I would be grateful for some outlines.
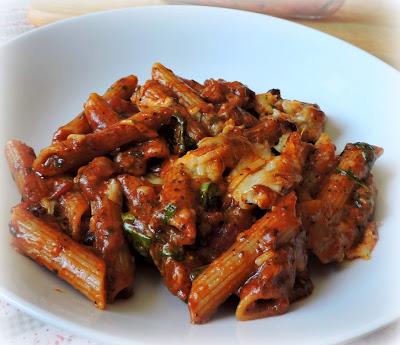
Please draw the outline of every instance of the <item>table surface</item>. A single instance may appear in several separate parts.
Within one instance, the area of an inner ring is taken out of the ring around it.
[[[328,19],[318,21],[304,20],[298,21],[302,23],[346,40],[370,52],[395,67],[400,68],[399,53],[396,38],[400,37],[398,29],[399,25],[393,14],[399,8],[397,3],[389,4],[388,0],[379,1],[347,0],[344,6],[335,15]],[[33,318],[0,298],[0,344],[21,345],[36,345],[100,345],[92,341],[73,334]],[[26,31],[34,29],[33,25],[28,20],[28,11],[32,17],[32,6],[29,7],[29,0],[2,0],[0,4],[0,44]],[[345,345],[391,345],[400,344],[400,321],[389,325],[373,333],[347,343]],[[46,21],[34,23],[43,25],[47,22],[57,19],[51,12],[47,12]],[[36,18],[45,18],[43,7],[35,10]],[[69,7],[68,15],[64,12],[63,17],[77,14],[73,12],[74,8]],[[45,4],[47,0],[33,1],[31,5]],[[60,12],[57,14],[61,20]]]
[[[344,5],[331,17],[320,20],[294,20],[300,23],[327,33],[345,40],[371,53],[396,68],[400,70],[400,46],[399,42],[400,32],[400,0],[345,0]],[[88,0],[82,1],[60,0],[32,0],[30,5],[28,14],[32,23],[37,26],[44,25],[50,22],[77,15],[100,10],[149,4],[160,4],[171,3],[175,1],[151,0]],[[239,5],[250,10],[257,9],[254,5],[248,5],[243,1]],[[197,0],[196,3],[203,2],[209,4],[215,2],[211,0]],[[236,1],[228,0],[224,3],[239,3]],[[246,3],[248,4],[258,2],[254,0]],[[269,2],[266,0],[258,0],[259,2]]]

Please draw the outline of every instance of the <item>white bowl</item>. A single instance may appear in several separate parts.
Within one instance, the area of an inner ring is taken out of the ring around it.
[[[398,72],[374,57],[348,44],[324,34],[286,21],[252,13],[204,7],[165,6],[129,9],[83,16],[35,30],[7,44],[0,49],[2,86],[0,103],[2,127],[1,146],[10,138],[21,138],[37,150],[49,143],[54,130],[77,114],[90,92],[103,92],[114,80],[134,72],[143,81],[149,78],[152,62],[160,61],[184,77],[201,80],[211,77],[242,81],[258,92],[280,87],[284,97],[318,103],[329,117],[328,131],[335,137],[339,151],[346,142],[364,141],[384,147],[386,152],[373,168],[380,191],[376,218],[380,221],[380,239],[370,261],[357,260],[348,264],[328,267],[314,276],[315,290],[311,297],[293,305],[286,315],[248,322],[236,322],[231,307],[225,307],[208,325],[196,326],[190,325],[186,305],[169,294],[154,271],[138,270],[135,298],[110,305],[106,312],[97,310],[84,298],[56,277],[10,248],[7,227],[10,207],[20,199],[1,158],[2,181],[0,251],[0,290],[2,295],[21,308],[39,318],[88,337],[114,344],[218,344],[225,342],[232,344],[329,344],[345,340],[375,329],[399,317],[399,270],[400,214],[398,210],[400,183],[398,91],[400,85]]]

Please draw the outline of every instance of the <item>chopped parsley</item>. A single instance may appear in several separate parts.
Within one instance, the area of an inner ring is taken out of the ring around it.
[[[132,213],[127,212],[127,213],[122,214],[123,226],[124,234],[128,241],[139,254],[145,257],[149,257],[149,252],[152,241],[150,237],[141,232],[138,226],[135,225],[136,218]]]
[[[350,170],[345,170],[338,168],[336,168],[336,172],[341,175],[346,176],[350,178],[356,183],[360,185],[364,185],[361,181],[361,179],[354,175],[354,173]]]
[[[201,185],[200,190],[200,202],[203,207],[208,210],[209,209],[213,209],[218,208],[219,205],[220,207],[221,199],[221,193],[219,188],[218,185],[212,182],[206,182]]]
[[[375,152],[374,147],[369,144],[362,142],[357,142],[353,144],[356,147],[360,148],[362,151],[363,158],[364,158],[368,166],[371,168],[375,158]]]
[[[184,259],[184,255],[183,248],[181,247],[175,247],[168,243],[164,245],[163,245],[161,253],[162,256],[166,257],[170,257],[175,260],[178,261],[183,261]]]
[[[176,212],[177,206],[173,204],[168,204],[164,209],[163,219],[163,223],[166,225],[168,225],[171,219],[172,219]]]

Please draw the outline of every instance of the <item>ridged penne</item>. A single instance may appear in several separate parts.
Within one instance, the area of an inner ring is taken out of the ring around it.
[[[286,312],[289,308],[290,302],[290,295],[294,285],[296,273],[294,262],[293,248],[289,247],[275,251],[272,248],[260,257],[262,261],[256,274],[247,281],[240,290],[239,294],[240,300],[236,310],[236,318],[241,321],[250,320],[282,314]]]
[[[331,173],[322,186],[320,191],[316,197],[320,202],[322,207],[312,216],[314,220],[307,229],[309,236],[309,245],[314,254],[324,263],[335,261],[343,261],[346,247],[344,239],[337,226],[344,214],[345,206],[356,187],[363,183],[368,176],[375,161],[382,153],[381,148],[362,143],[347,144],[341,156],[337,169]]]
[[[69,135],[74,134],[78,134],[83,135],[91,132],[91,128],[87,120],[83,111],[76,116],[76,117],[66,124],[57,129],[53,136],[52,143],[61,142],[67,139]]]
[[[116,164],[119,168],[121,172],[129,174],[136,176],[140,176],[146,173],[147,166],[148,161],[152,159],[156,159],[161,161],[169,157],[170,153],[168,145],[164,139],[160,138],[156,138],[136,145],[128,149],[117,154],[114,160]]]
[[[174,93],[167,87],[162,84],[156,80],[148,80],[138,89],[132,97],[132,101],[136,104],[141,111],[143,111],[150,107],[169,107],[178,104]]]
[[[284,134],[290,131],[290,123],[278,119],[270,118],[266,118],[261,121],[252,127],[244,130],[243,135],[247,138],[253,143],[266,144],[273,146],[278,143],[279,138]]]
[[[104,181],[108,180],[112,175],[116,174],[117,170],[117,166],[109,158],[102,156],[94,158],[88,165],[83,166],[79,169],[75,178],[75,183],[78,185],[86,199],[89,201],[93,201],[95,198]]]
[[[328,173],[337,165],[338,159],[335,153],[336,148],[331,139],[326,133],[322,133],[314,146],[314,150],[309,157],[306,167],[301,185],[298,189],[299,198],[302,200],[308,200],[315,197],[319,190],[321,185]]]
[[[132,75],[121,79],[112,84],[103,96],[103,97],[115,112],[122,114],[129,114],[136,113],[137,109],[135,105],[131,103],[129,99],[136,88],[137,82],[137,77]],[[60,127],[53,135],[53,143],[66,140],[70,134],[86,134],[92,131],[88,121],[85,116],[85,112],[83,111],[75,117],[75,118],[65,125]]]
[[[195,196],[193,192],[191,177],[187,173],[183,165],[176,162],[162,173],[163,185],[160,194],[160,204],[159,208],[154,214],[152,225],[155,229],[164,228],[164,233],[168,238],[168,242],[178,245],[188,245],[193,244],[196,237],[196,223],[195,200]],[[170,229],[166,228],[168,225]]]
[[[34,168],[40,173],[45,176],[51,176],[65,172],[84,164],[96,157],[107,153],[121,146],[131,142],[139,142],[155,138],[158,136],[155,130],[164,123],[169,121],[171,114],[171,110],[166,109],[157,111],[157,114],[152,113],[146,114],[136,114],[128,119],[119,122],[100,131],[88,134],[71,137],[64,141],[55,143],[41,151],[34,163]],[[158,126],[151,127],[153,124]]]
[[[89,248],[77,243],[56,228],[54,228],[41,219],[36,217],[26,210],[25,204],[21,204],[13,209],[10,225],[10,230],[14,237],[12,243],[17,250],[26,255],[56,274],[96,304],[97,308],[104,309],[106,305],[106,290],[105,286],[106,276],[106,269],[104,261],[93,253]]]
[[[68,226],[69,234],[75,241],[80,242],[83,236],[81,222],[82,224],[82,217],[89,212],[90,207],[87,201],[82,194],[82,193],[76,190],[68,192],[60,196],[59,201],[60,206],[62,213],[66,218],[68,222]]]
[[[190,294],[188,304],[192,322],[195,323],[202,323],[207,321],[217,309],[219,305],[223,302],[233,293],[251,276],[255,273],[257,266],[255,262],[258,257],[264,254],[266,250],[273,248],[273,242],[280,243],[285,243],[290,241],[296,234],[299,228],[300,222],[296,215],[295,205],[297,200],[293,192],[285,197],[267,213],[247,230],[238,235],[236,242],[225,252],[214,261],[194,280]]]
[[[95,93],[91,93],[87,101],[84,105],[84,112],[86,119],[91,127],[92,131],[101,130],[114,124],[120,121],[118,114],[111,108],[104,98]]]
[[[92,207],[92,216],[90,220],[90,229],[95,238],[94,243],[94,247],[105,260],[107,269],[107,299],[111,302],[116,298],[118,294],[128,295],[132,293],[134,277],[134,263],[125,239],[123,235],[121,213],[122,199],[122,194],[119,182],[115,179],[111,179],[105,182],[102,189],[91,203]]]
[[[23,200],[29,201],[33,203],[39,203],[43,198],[47,197],[49,192],[45,183],[35,172],[32,168],[33,163],[36,157],[33,149],[22,142],[18,140],[11,140],[6,143],[5,153],[10,171]]]
[[[130,101],[130,98],[134,92],[136,88],[138,83],[138,78],[134,75],[130,75],[120,79],[113,83],[104,94],[103,97],[114,111],[120,114],[125,116],[129,114],[137,113],[138,111],[137,107]]]
[[[161,64],[159,63],[155,63],[152,68],[152,78],[170,89],[176,94],[179,99],[180,103],[185,106],[191,115],[193,116],[201,112],[205,112],[209,111],[212,105],[203,100],[192,88],[170,70]]]

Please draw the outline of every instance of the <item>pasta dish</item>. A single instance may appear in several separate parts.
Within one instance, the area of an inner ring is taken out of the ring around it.
[[[309,275],[309,257],[316,257],[323,265],[358,258],[368,259],[378,239],[377,226],[373,218],[376,190],[371,169],[384,149],[362,142],[348,143],[338,155],[334,142],[324,130],[326,116],[318,105],[283,98],[277,88],[258,95],[239,81],[230,82],[220,79],[208,79],[203,84],[180,77],[161,64],[157,63],[152,66],[152,77],[139,86],[137,76],[131,75],[117,81],[102,95],[90,93],[81,113],[55,132],[51,144],[36,155],[31,147],[18,140],[9,140],[6,145],[6,156],[10,170],[23,200],[12,209],[10,228],[14,249],[55,273],[102,309],[118,298],[127,298],[132,294],[135,280],[135,265],[141,262],[155,265],[169,291],[188,305],[192,323],[206,323],[230,296],[237,296],[236,319],[249,320],[286,313],[292,303],[311,294],[314,287]]]

